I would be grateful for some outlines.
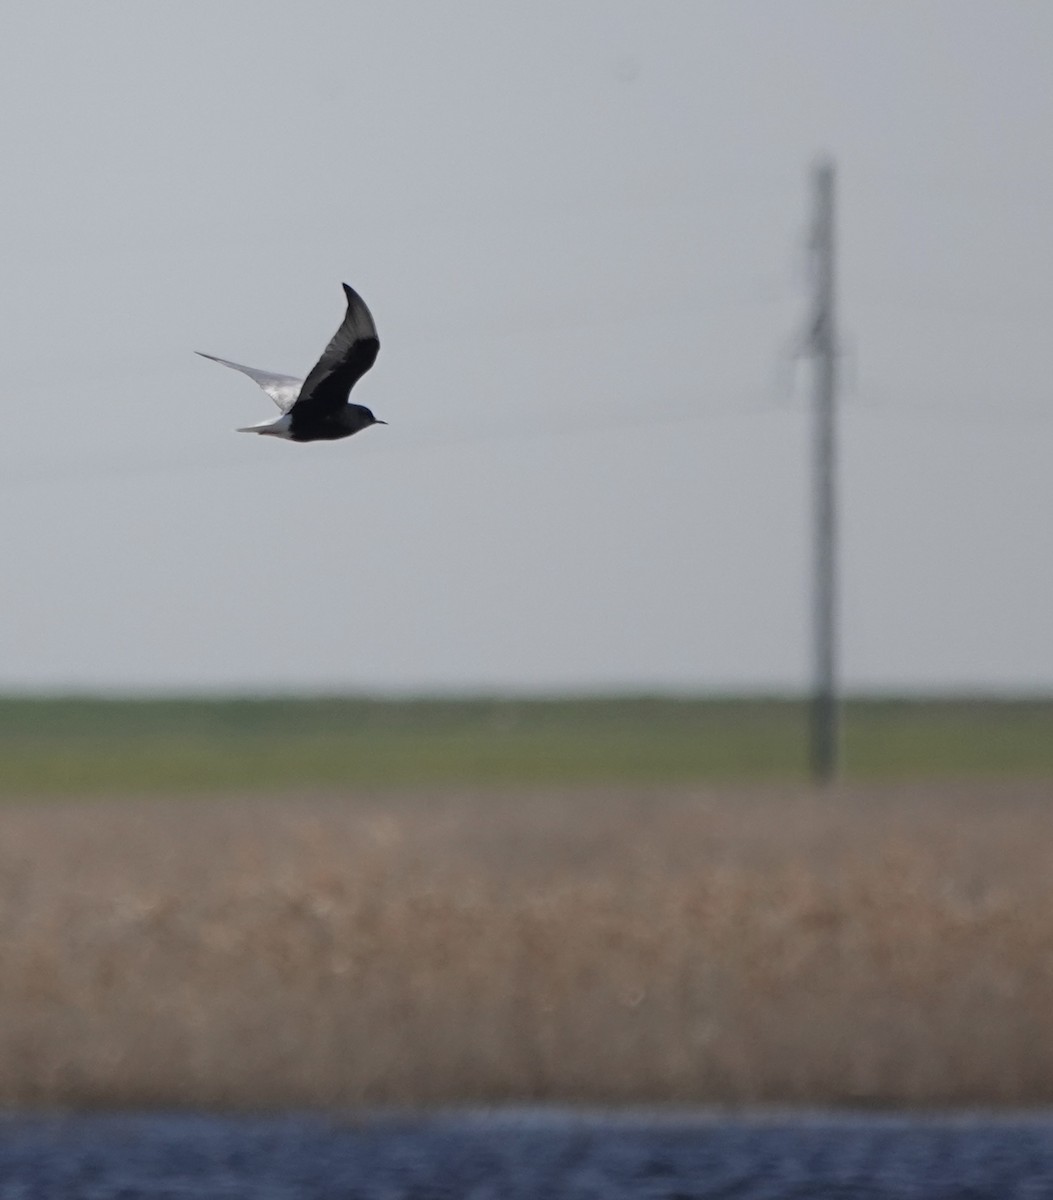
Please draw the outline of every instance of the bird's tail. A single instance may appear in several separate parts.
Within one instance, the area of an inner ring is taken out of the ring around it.
[[[285,413],[275,421],[267,421],[248,427],[240,427],[235,431],[265,434],[286,438],[290,437],[290,429],[291,421],[289,413]]]

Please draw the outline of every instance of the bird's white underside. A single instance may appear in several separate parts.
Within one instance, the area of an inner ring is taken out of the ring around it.
[[[263,422],[253,426],[239,428],[237,432],[252,432],[285,438],[291,438],[291,414],[286,412],[272,422]]]

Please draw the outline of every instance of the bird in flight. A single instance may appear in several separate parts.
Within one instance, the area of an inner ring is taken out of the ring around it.
[[[343,322],[318,361],[304,380],[252,368],[200,352],[201,356],[244,373],[256,382],[275,402],[281,411],[280,418],[237,430],[274,436],[298,442],[342,439],[372,425],[388,423],[376,418],[369,408],[348,402],[349,393],[357,381],[372,367],[379,350],[379,339],[373,319],[363,300],[349,285],[342,284],[347,300],[347,310]]]

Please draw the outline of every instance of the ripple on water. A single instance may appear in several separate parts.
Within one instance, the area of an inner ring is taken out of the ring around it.
[[[245,1118],[153,1115],[10,1117],[0,1120],[0,1200],[134,1200],[138,1197],[181,1197],[268,1200],[389,1200],[467,1197],[529,1200],[714,1197],[771,1200],[787,1198],[873,1200],[973,1200],[1053,1197],[1053,1118],[1047,1115],[930,1117],[810,1115],[719,1116],[587,1115],[540,1110],[411,1118],[383,1116],[345,1120],[310,1117]]]

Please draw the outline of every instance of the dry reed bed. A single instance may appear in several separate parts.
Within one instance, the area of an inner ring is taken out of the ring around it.
[[[312,1105],[417,1105],[500,1102],[1029,1104],[1053,1102],[1053,787],[1037,784],[846,790],[825,796],[769,790],[323,797],[10,805],[0,812],[0,1105],[269,1107]]]

